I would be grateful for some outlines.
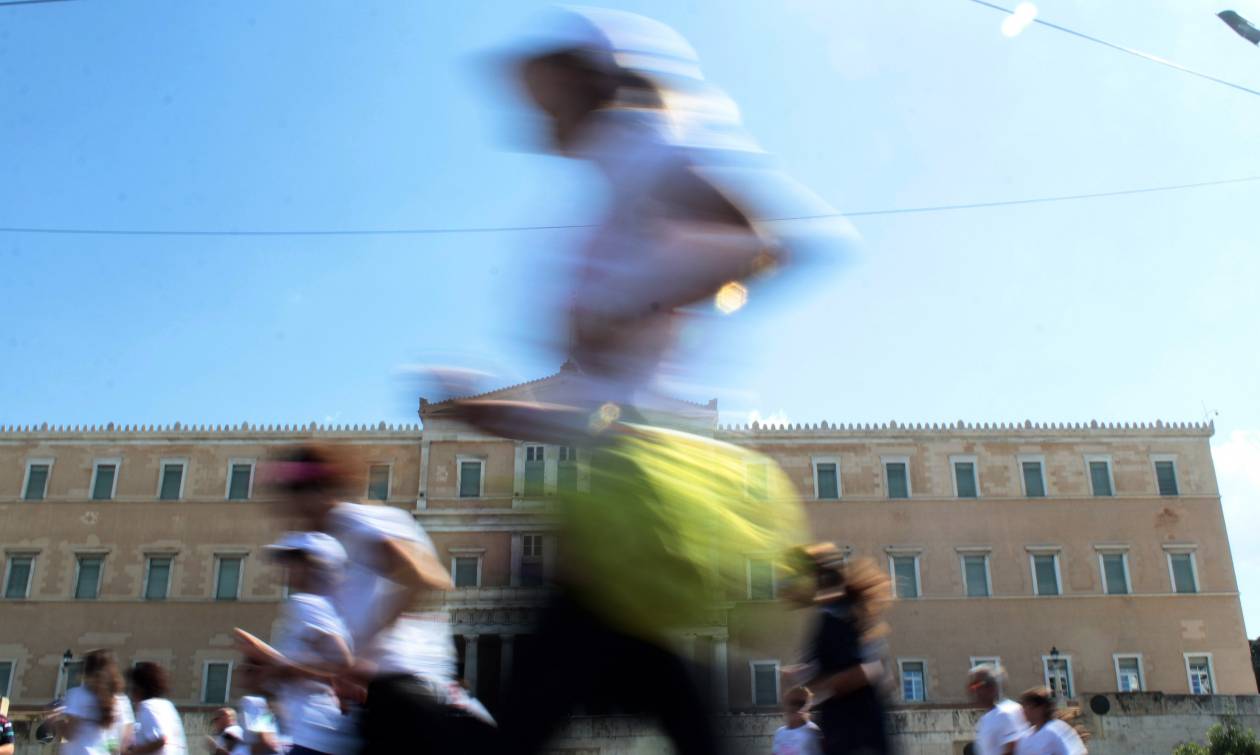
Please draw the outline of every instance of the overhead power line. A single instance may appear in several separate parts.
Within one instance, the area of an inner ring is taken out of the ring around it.
[[[1187,74],[1260,97],[1260,91],[1233,82],[1200,72],[1146,52],[1107,41],[1037,17],[1032,22],[1100,45],[1162,65]],[[984,0],[969,0],[974,3],[1009,14],[1014,12],[1000,5]]]
[[[75,0],[9,0],[0,2],[0,7],[36,4],[40,4],[58,2],[71,2]]]
[[[0,228],[0,233],[62,235],[194,237],[368,236],[401,236],[479,234],[563,230],[590,228],[593,224],[553,224],[538,225],[372,229],[221,230],[199,229],[124,229],[10,226]],[[811,215],[758,219],[762,222],[788,222],[843,217],[861,217],[953,211],[1083,200],[1160,192],[1165,192],[1260,181],[1260,175],[1218,180],[1098,192],[979,202],[868,210]]]

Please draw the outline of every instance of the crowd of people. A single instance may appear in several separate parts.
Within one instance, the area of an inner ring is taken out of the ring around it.
[[[892,751],[887,715],[884,612],[891,598],[887,577],[869,561],[849,560],[831,543],[812,545],[792,485],[775,463],[755,452],[661,426],[657,378],[679,372],[678,325],[696,320],[705,301],[729,316],[772,277],[845,256],[847,225],[771,224],[775,217],[834,217],[829,208],[771,167],[743,131],[730,99],[705,81],[693,49],[674,30],[640,15],[568,8],[524,49],[509,53],[507,69],[545,121],[553,150],[592,163],[604,179],[606,214],[575,258],[563,343],[577,370],[562,404],[450,398],[454,413],[466,423],[501,437],[588,448],[590,486],[561,499],[561,555],[531,653],[517,660],[498,721],[459,682],[454,641],[440,596],[453,585],[428,536],[405,510],[350,502],[355,467],[338,450],[303,445],[268,463],[265,476],[280,501],[271,508],[291,530],[267,550],[287,572],[290,590],[269,642],[238,628],[242,711],[219,710],[205,748],[216,755],[386,753],[538,753],[573,711],[596,702],[606,709],[653,715],[680,754],[707,755],[721,752],[710,696],[697,684],[692,661],[674,652],[670,630],[696,623],[711,600],[742,588],[746,553],[779,553],[780,594],[815,617],[800,663],[784,671],[786,723],[773,737],[776,754],[881,755]],[[87,655],[83,685],[69,691],[60,723],[64,754],[186,753],[188,746],[161,667],[143,662],[130,671],[129,699],[112,655],[99,650]],[[1000,697],[998,673],[977,670],[972,692],[991,709],[980,721],[979,752],[1033,755],[1083,752],[1051,714],[1054,699],[1032,690],[1022,698],[1023,711]]]

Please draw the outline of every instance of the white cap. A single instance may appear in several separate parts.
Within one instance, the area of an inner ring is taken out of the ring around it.
[[[611,69],[622,69],[650,76],[655,75],[701,80],[703,76],[695,50],[679,33],[667,25],[646,17],[628,12],[580,6],[559,6],[527,39],[522,49],[509,52],[510,57],[518,61],[553,52],[573,50],[582,53],[593,62]]]
[[[327,569],[338,570],[343,567],[347,559],[347,555],[342,545],[334,538],[322,532],[287,532],[277,542],[264,548],[265,552],[274,557],[300,553]]]

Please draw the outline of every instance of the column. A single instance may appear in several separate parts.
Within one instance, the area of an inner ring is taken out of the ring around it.
[[[506,696],[509,682],[512,673],[514,642],[514,635],[505,634],[500,636],[501,647],[500,660],[500,684],[501,696]]]
[[[712,641],[713,650],[712,671],[713,693],[714,706],[719,713],[725,713],[729,711],[729,698],[727,646],[727,638],[715,636]]]
[[[470,691],[475,697],[477,694],[478,646],[478,635],[464,635],[465,651],[464,676]]]

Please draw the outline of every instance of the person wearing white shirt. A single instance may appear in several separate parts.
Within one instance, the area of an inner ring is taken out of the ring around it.
[[[986,710],[976,725],[975,755],[1012,755],[1016,750],[1016,743],[1028,733],[1028,725],[1020,704],[1001,696],[1005,673],[1000,667],[988,664],[982,664],[970,670],[968,689],[971,697]]]
[[[822,755],[821,745],[822,735],[820,727],[809,719],[809,707],[812,695],[805,687],[795,687],[783,695],[783,703],[785,724],[776,731],[772,744],[772,755]]]
[[[94,650],[85,655],[84,664],[83,684],[70,690],[67,694],[59,725],[60,734],[66,740],[58,751],[63,755],[115,755],[123,751],[130,743],[134,722],[134,714],[130,703],[122,693],[123,682],[113,655],[109,650]]]
[[[166,697],[169,693],[169,678],[162,667],[153,662],[140,662],[129,673],[133,696],[138,704],[134,737],[131,745],[124,750],[125,755],[187,755],[187,746],[181,718],[176,708]]]
[[[1056,702],[1052,691],[1043,686],[1026,691],[1020,698],[1020,703],[1031,728],[1030,733],[1018,742],[1015,751],[1015,755],[1087,755],[1087,750],[1080,736],[1075,728],[1058,717],[1056,713]]]

